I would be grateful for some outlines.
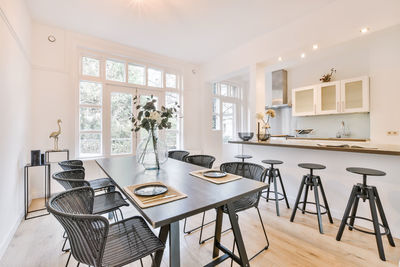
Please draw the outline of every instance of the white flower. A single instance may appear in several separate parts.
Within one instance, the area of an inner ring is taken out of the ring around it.
[[[150,112],[150,114],[149,119],[157,121],[156,122],[156,124],[160,125],[162,120],[161,115],[158,111],[154,111]]]

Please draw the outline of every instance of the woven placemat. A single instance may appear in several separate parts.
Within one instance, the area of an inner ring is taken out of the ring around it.
[[[126,193],[136,202],[139,207],[143,209],[167,203],[181,199],[185,198],[188,196],[187,195],[180,192],[172,187],[168,186],[161,182],[151,182],[147,183],[139,184],[135,185],[127,186],[123,188]],[[156,196],[151,197],[141,196],[136,195],[134,192],[136,188],[142,186],[147,185],[161,185],[165,186],[169,189],[166,193]]]
[[[202,174],[213,169],[204,169],[202,170],[194,171],[190,172],[190,175],[203,179],[216,184],[221,184],[226,183],[236,180],[243,178],[241,176],[229,173],[224,177],[220,178],[212,178],[206,177]],[[213,170],[216,171],[220,171],[218,170]]]

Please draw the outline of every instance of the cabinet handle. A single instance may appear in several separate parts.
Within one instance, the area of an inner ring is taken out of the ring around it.
[[[343,113],[344,111],[345,107],[344,109],[345,105],[344,107],[344,101],[342,101],[341,110]]]
[[[337,112],[340,112],[340,106],[339,108],[340,102],[338,100],[337,105]]]

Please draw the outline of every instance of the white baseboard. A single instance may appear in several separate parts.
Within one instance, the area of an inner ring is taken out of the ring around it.
[[[24,217],[24,213],[22,212],[19,216],[16,221],[13,225],[12,229],[8,232],[8,235],[4,238],[2,240],[0,244],[0,260],[1,260],[6,251],[18,228],[20,224]]]

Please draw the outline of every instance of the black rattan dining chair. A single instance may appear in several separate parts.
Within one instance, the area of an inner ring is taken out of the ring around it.
[[[190,153],[188,151],[180,150],[170,150],[172,151],[168,151],[168,157],[171,158],[182,161],[184,161],[185,157],[189,155]]]
[[[115,191],[115,186],[112,181],[108,178],[99,178],[97,179],[89,180],[90,185],[95,191],[104,190],[111,191]],[[66,171],[69,170],[81,169],[86,170],[83,166],[83,161],[79,160],[68,160],[66,161],[62,161],[58,163],[61,168]]]
[[[99,214],[112,213],[115,221],[119,219],[116,211],[118,210],[120,214],[122,219],[124,219],[123,214],[120,208],[124,206],[130,206],[124,199],[120,192],[114,191],[116,192],[110,192],[99,194],[94,196],[93,214]],[[83,169],[74,169],[71,170],[54,173],[52,177],[67,190],[79,187],[85,186],[90,187],[90,183],[84,179],[85,174]],[[62,251],[65,252],[70,250],[64,248],[68,239],[64,233],[63,238],[65,239],[63,244]]]
[[[215,157],[207,155],[189,155],[191,156],[186,156],[185,159],[186,162],[189,163],[207,168],[212,168],[213,164],[215,160]]]
[[[207,155],[190,155],[192,156],[187,156],[185,157],[185,161],[192,164],[211,169],[215,160],[215,157]],[[184,219],[184,225],[183,232],[186,234],[190,234],[195,231],[208,225],[215,221],[216,220],[213,220],[204,224],[204,221],[206,212],[203,212],[202,217],[202,225],[189,230],[186,230],[187,218]],[[199,243],[200,245],[201,238],[199,239]]]
[[[262,182],[266,173],[266,171],[264,167],[260,165],[252,163],[244,162],[230,162],[221,164],[220,169],[221,171],[234,174],[243,176],[245,178],[255,180]],[[257,211],[264,235],[266,239],[266,246],[263,248],[249,259],[250,261],[254,258],[269,247],[269,242],[265,228],[262,219],[258,206],[261,195],[261,191],[244,197],[232,203],[236,213],[242,211],[247,210],[254,207]],[[202,236],[203,227],[201,227],[200,234],[200,242],[201,244],[208,240],[209,240],[215,237],[208,238],[204,240],[201,240]],[[224,213],[228,213],[226,205],[222,207]],[[234,251],[236,241],[234,240],[233,248],[232,250],[234,254]],[[223,231],[224,232],[232,229],[230,228]],[[236,214],[238,220],[240,215]]]
[[[149,255],[153,260],[152,253],[164,249],[164,245],[154,234],[147,225],[142,217],[136,216],[111,224],[104,217],[92,214],[94,205],[95,194],[93,189],[89,187],[80,187],[62,192],[51,198],[47,204],[47,209],[58,220],[65,230],[71,242],[71,253],[68,259],[66,266],[68,265],[71,255],[80,263],[95,267],[106,266],[122,266],[138,260],[142,263],[141,259]]]

